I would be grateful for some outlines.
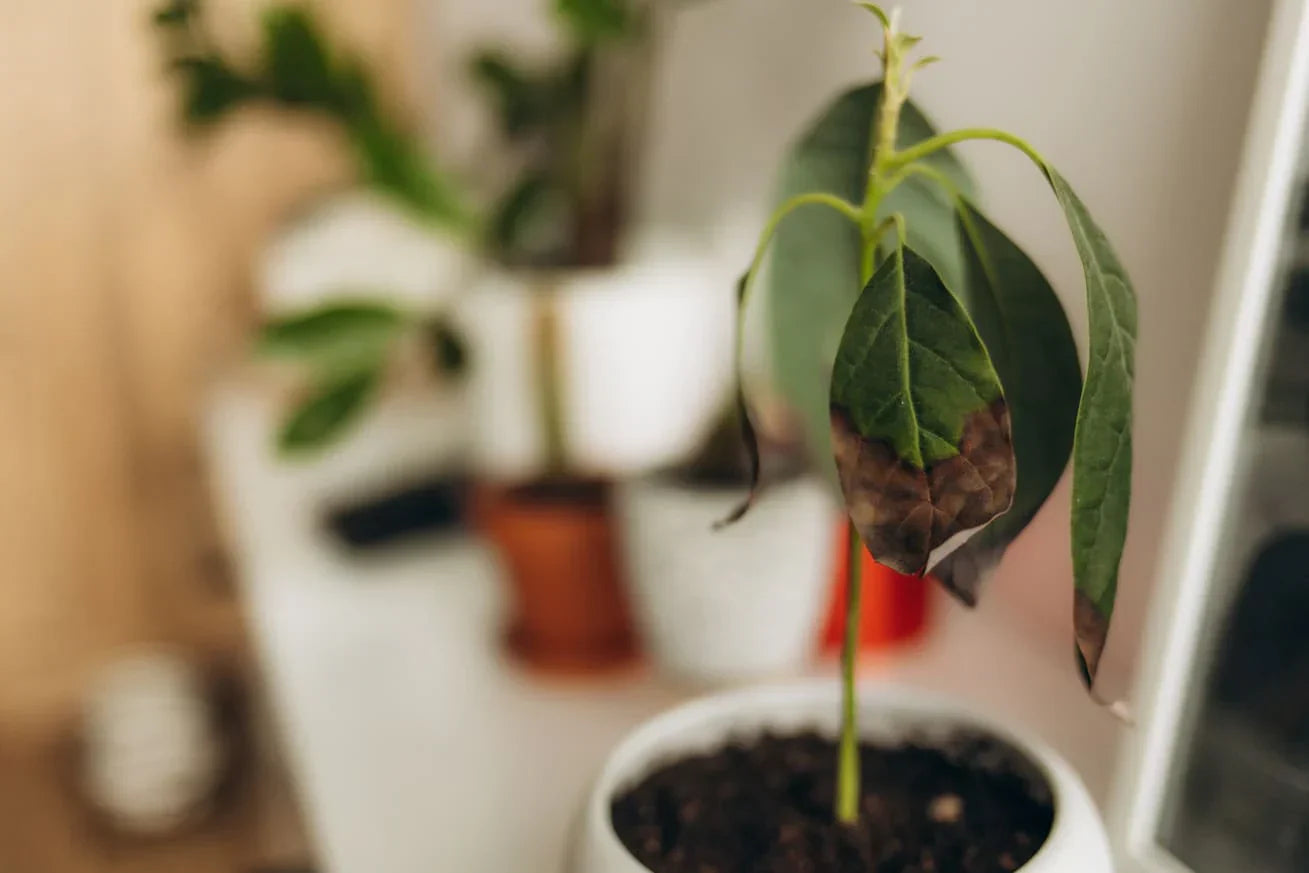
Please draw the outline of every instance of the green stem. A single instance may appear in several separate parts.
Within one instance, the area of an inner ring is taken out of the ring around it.
[[[784,219],[794,210],[807,205],[825,206],[839,212],[860,227],[863,216],[859,208],[838,196],[823,192],[813,192],[795,196],[782,203],[771,215],[762,232],[753,257],[739,288],[737,306],[737,320],[734,355],[737,385],[741,385],[741,376],[747,306],[755,278],[769,249],[772,240]]]
[[[989,128],[968,128],[949,132],[932,137],[894,154],[887,163],[887,169],[893,171],[907,167],[942,149],[958,143],[970,140],[993,140],[1008,144],[1022,151],[1043,170],[1048,166],[1045,158],[1023,139],[1007,132]]]
[[[844,639],[842,647],[842,716],[839,750],[836,796],[836,816],[839,823],[850,825],[858,820],[861,775],[860,771],[855,678],[860,625],[863,554],[863,545],[859,534],[852,521],[848,528],[849,545]]]

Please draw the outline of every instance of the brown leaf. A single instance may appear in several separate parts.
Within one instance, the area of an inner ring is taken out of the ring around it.
[[[977,529],[1010,507],[1016,485],[1009,414],[1003,399],[967,416],[957,455],[920,470],[897,456],[888,443],[864,438],[855,429],[848,413],[834,404],[831,409],[832,436],[838,472],[851,519],[876,561],[902,573],[923,574],[936,551],[967,531]]]
[[[1092,599],[1077,589],[1074,600],[1074,628],[1079,667],[1085,684],[1089,689],[1093,684],[1108,635],[1109,622],[1096,607]]]

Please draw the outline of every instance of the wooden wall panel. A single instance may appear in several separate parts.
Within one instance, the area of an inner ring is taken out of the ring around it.
[[[268,234],[304,197],[348,179],[349,165],[330,130],[255,113],[202,142],[188,142],[177,133],[172,92],[161,78],[145,0],[0,0],[0,240],[0,728],[38,724],[63,711],[88,667],[115,643],[146,638],[177,638],[220,646],[239,636],[233,607],[222,583],[194,432],[204,386],[237,351],[252,318],[250,282],[252,260]],[[392,88],[405,79],[409,11],[406,0],[324,3],[333,21],[371,56],[385,60],[384,79]],[[249,21],[257,2],[210,0],[227,22]]]

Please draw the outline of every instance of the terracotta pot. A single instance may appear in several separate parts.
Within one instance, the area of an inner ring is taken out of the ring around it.
[[[588,672],[622,665],[633,659],[635,648],[626,598],[619,576],[618,551],[610,509],[610,487],[599,481],[541,482],[506,488],[480,487],[475,503],[475,519],[500,553],[511,595],[511,615],[506,637],[509,649],[531,666],[553,671]]]
[[[926,626],[929,610],[929,588],[933,584],[931,578],[900,574],[876,562],[866,550],[862,550],[862,595],[860,633],[860,650],[872,651],[911,641],[919,636]],[[846,593],[849,574],[848,523],[843,519],[838,525],[835,540],[837,554],[830,607],[822,637],[824,651],[840,650],[844,634]]]

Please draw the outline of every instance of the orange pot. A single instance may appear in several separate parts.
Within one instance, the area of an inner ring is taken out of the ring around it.
[[[865,548],[861,552],[862,568],[862,603],[859,638],[861,652],[883,649],[915,639],[927,625],[930,578],[901,574],[874,561]],[[834,541],[838,552],[831,605],[822,638],[824,651],[839,650],[844,636],[846,592],[849,578],[849,538],[848,523],[842,518]]]
[[[512,613],[506,636],[509,649],[530,665],[552,671],[591,672],[627,663],[636,654],[627,602],[618,571],[617,547],[610,510],[610,489],[606,483],[591,481],[544,482],[509,488],[480,488],[475,503],[476,520],[500,553],[512,597]]]

